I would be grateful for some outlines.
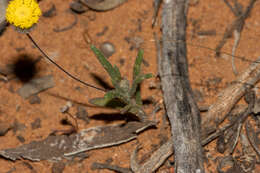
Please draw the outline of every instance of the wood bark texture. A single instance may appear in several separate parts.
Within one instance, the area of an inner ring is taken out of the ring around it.
[[[174,146],[175,155],[175,172],[178,173],[204,173],[202,154],[202,148],[200,142],[200,123],[199,118],[200,114],[194,99],[190,85],[188,73],[188,66],[186,54],[186,13],[188,5],[188,0],[165,0],[163,6],[162,23],[163,41],[162,56],[160,60],[160,65],[159,69],[164,97],[164,101],[169,119],[171,124],[172,138]]]

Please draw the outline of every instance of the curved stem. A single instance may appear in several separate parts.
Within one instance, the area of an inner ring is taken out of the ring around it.
[[[33,39],[30,35],[29,33],[26,34],[28,37],[32,42],[37,49],[38,47],[38,49],[44,56],[44,57],[58,68],[70,77],[75,80],[79,82],[88,87],[89,87],[105,92],[107,91],[105,89],[99,88],[93,85],[87,83],[81,80],[68,72],[54,61],[43,51]]]

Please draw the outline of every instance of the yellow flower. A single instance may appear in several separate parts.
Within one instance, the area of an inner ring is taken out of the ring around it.
[[[35,1],[37,0],[13,0],[9,2],[9,3],[6,10],[6,19],[9,23],[22,30],[26,30],[31,28],[33,25],[37,23],[41,14],[41,11],[37,2]]]

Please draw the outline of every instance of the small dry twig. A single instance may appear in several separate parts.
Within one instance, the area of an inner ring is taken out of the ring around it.
[[[214,104],[210,106],[209,111],[207,112],[202,120],[202,127],[206,129],[203,132],[203,136],[206,136],[216,130],[218,125],[225,119],[227,114],[231,111],[234,106],[241,98],[246,92],[247,89],[252,87],[259,81],[260,77],[260,57],[256,62],[252,63],[242,74],[238,76],[234,83],[225,89],[220,93],[217,100]]]
[[[216,54],[218,57],[222,48],[226,42],[232,35],[233,32],[234,34],[234,44],[232,48],[232,59],[231,61],[232,65],[232,69],[235,75],[239,74],[238,73],[235,64],[235,52],[239,43],[241,35],[245,22],[246,19],[248,18],[251,11],[253,7],[256,0],[252,0],[250,1],[248,6],[244,12],[243,13],[242,6],[236,1],[234,1],[234,8],[227,0],[223,0],[226,4],[231,10],[236,17],[236,19],[234,20],[230,26],[228,26],[224,34],[222,39],[219,43],[216,48]]]
[[[258,156],[259,160],[260,158],[260,149],[259,149],[253,136],[254,134],[255,136],[255,133],[252,127],[252,126],[249,121],[247,121],[245,126],[247,137],[249,141],[249,143],[250,143],[252,147],[255,151]]]

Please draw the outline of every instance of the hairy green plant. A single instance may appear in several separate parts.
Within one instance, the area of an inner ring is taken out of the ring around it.
[[[131,113],[137,116],[141,121],[145,120],[146,115],[142,108],[142,103],[140,91],[140,85],[143,80],[147,79],[152,77],[152,74],[141,74],[141,66],[143,59],[143,51],[139,50],[134,66],[133,71],[133,78],[131,86],[129,80],[123,78],[117,66],[116,65],[112,66],[112,65],[105,57],[99,49],[98,49],[93,45],[90,47],[103,67],[109,75],[114,89],[110,90],[105,93],[104,97],[94,98],[89,100],[92,104],[103,107],[111,107],[119,109],[122,114],[127,113]]]

